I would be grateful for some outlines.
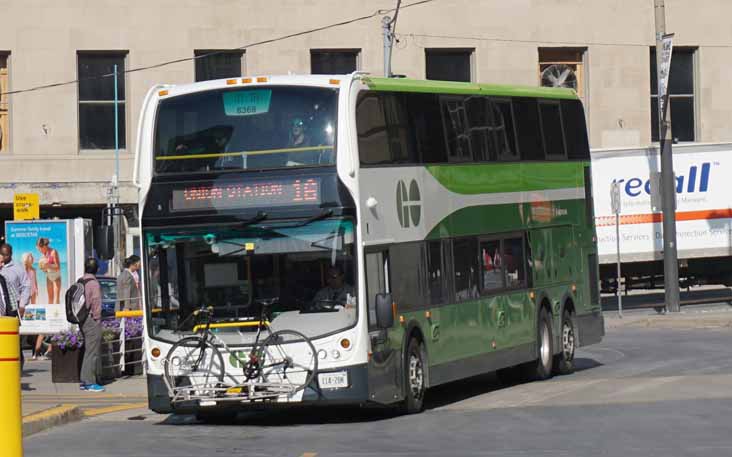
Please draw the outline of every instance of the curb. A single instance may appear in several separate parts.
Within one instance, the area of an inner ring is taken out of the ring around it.
[[[22,430],[24,438],[53,427],[81,420],[83,417],[83,412],[77,405],[65,404],[36,413],[22,417]]]

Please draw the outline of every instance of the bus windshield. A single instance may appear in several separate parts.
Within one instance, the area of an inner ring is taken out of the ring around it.
[[[337,89],[306,87],[268,86],[261,87],[212,90],[160,100],[156,124],[155,145],[155,170],[157,174],[182,173],[331,165],[335,163],[334,140],[335,136]]]
[[[290,329],[315,337],[341,330],[356,324],[357,304],[354,280],[355,274],[353,222],[347,219],[328,219],[306,223],[288,223],[202,230],[150,231],[145,234],[147,257],[147,304],[151,336],[172,341],[191,334],[196,323],[191,313],[202,306],[213,306],[214,321],[230,323],[245,322],[260,318],[262,307],[266,303],[266,316],[273,330]],[[219,333],[224,335],[231,328],[228,344],[244,344],[237,326],[228,326]]]

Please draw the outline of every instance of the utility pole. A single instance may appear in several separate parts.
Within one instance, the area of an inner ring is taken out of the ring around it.
[[[668,75],[670,66],[671,50],[670,40],[667,41],[665,17],[665,0],[654,0],[656,48],[656,61],[658,89],[659,117],[659,149],[661,157],[661,191],[663,216],[664,268],[665,303],[667,311],[674,312],[680,311],[679,285],[675,215],[676,188],[673,167],[671,117],[669,108],[668,85]]]
[[[393,19],[386,15],[382,20],[382,31],[384,43],[384,76],[388,78],[392,77],[391,66],[391,60],[393,45],[395,38],[396,22],[398,18],[401,4],[401,0],[397,0],[396,8],[394,10],[394,17]]]
[[[393,36],[391,31],[392,19],[388,16],[382,17],[382,29],[384,45],[384,76],[388,78],[391,77],[391,59],[393,40]]]

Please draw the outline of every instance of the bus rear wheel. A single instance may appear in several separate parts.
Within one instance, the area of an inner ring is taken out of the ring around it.
[[[426,389],[425,364],[425,360],[424,351],[421,342],[416,338],[411,338],[407,348],[404,371],[405,398],[400,409],[403,414],[411,414],[421,412],[424,406],[424,397]]]
[[[561,334],[562,348],[561,352],[554,357],[554,374],[562,375],[571,374],[575,370],[574,361],[577,340],[574,322],[572,315],[568,310],[564,310],[562,318]]]
[[[523,366],[526,374],[526,378],[532,380],[544,380],[551,377],[553,368],[553,340],[551,319],[548,310],[542,307],[537,324],[537,359]]]

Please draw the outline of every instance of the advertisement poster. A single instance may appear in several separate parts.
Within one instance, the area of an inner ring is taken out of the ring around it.
[[[618,186],[621,205],[619,223],[621,260],[625,262],[659,260],[663,258],[663,240],[661,198],[657,189],[660,177],[660,158],[656,148],[626,150],[594,151],[592,159],[593,192],[600,263],[614,263],[616,254],[616,220],[612,208],[612,187],[614,182]],[[676,223],[678,255],[680,259],[725,256],[732,254],[732,207],[730,177],[732,173],[732,145],[674,145],[674,169],[676,184]]]
[[[70,254],[68,221],[31,221],[27,222],[6,222],[6,240],[13,248],[13,261],[23,264],[30,279],[33,293],[29,304],[26,308],[20,330],[22,334],[50,334],[65,330],[69,327],[65,314],[64,295],[70,283]]]

